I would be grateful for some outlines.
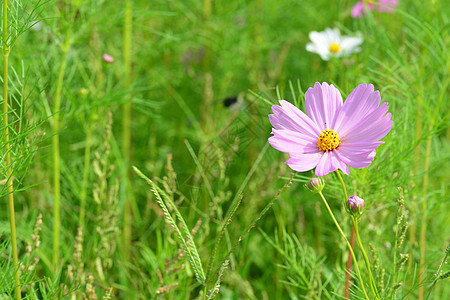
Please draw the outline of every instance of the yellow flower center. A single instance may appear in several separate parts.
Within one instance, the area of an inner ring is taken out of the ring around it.
[[[322,131],[322,132],[319,136],[317,144],[320,150],[323,151],[331,151],[337,148],[340,144],[341,143],[339,135],[333,130],[326,129]]]
[[[338,53],[340,50],[340,46],[336,43],[331,43],[329,47],[329,51],[333,53]]]

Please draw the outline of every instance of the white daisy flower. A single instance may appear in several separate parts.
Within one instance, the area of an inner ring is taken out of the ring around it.
[[[318,32],[314,31],[310,32],[309,36],[312,43],[308,43],[306,46],[306,51],[313,52],[319,54],[322,59],[326,61],[330,59],[330,57],[337,57],[348,56],[353,53],[361,51],[360,45],[363,43],[363,39],[359,37],[353,37],[341,36],[339,29],[326,28],[323,32]]]

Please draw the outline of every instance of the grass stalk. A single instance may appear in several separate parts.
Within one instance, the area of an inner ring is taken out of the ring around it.
[[[422,184],[423,188],[422,192],[423,198],[421,205],[421,215],[422,215],[420,231],[419,242],[420,245],[419,282],[423,283],[424,278],[425,266],[425,256],[426,240],[427,218],[427,198],[426,194],[428,189],[429,171],[429,161],[431,149],[432,137],[433,136],[429,135],[426,141],[425,157],[424,164],[424,175]],[[418,295],[419,300],[424,300],[424,286],[425,285],[421,284],[419,288]]]
[[[422,134],[422,130],[423,124],[422,120],[423,118],[423,100],[422,93],[419,93],[417,99],[418,100],[417,107],[417,117],[415,123],[415,141],[417,144],[414,150],[414,162],[413,173],[416,177],[419,172],[420,163],[423,161],[420,158],[422,146],[419,142],[421,138]],[[417,222],[417,213],[418,207],[417,203],[413,202],[413,206],[410,210],[412,215],[411,216],[413,221],[410,227],[409,232],[410,232],[409,237],[409,243],[413,249],[416,242]],[[413,260],[412,259],[408,261],[408,270],[411,269]]]
[[[88,126],[85,143],[84,165],[82,189],[80,199],[80,227],[84,229],[85,217],[86,206],[87,190],[87,186],[89,177],[90,163],[90,155],[92,135],[92,121],[91,121]]]
[[[72,30],[70,26],[67,30],[64,42],[62,45],[61,50],[62,50],[60,64],[58,72],[57,82],[53,110],[52,137],[53,170],[54,205],[53,206],[53,267],[57,270],[60,258],[59,250],[60,240],[60,152],[59,133],[61,125],[60,124],[60,115],[62,91],[64,75],[66,67],[66,58],[71,45],[71,40]]]
[[[204,83],[203,90],[202,120],[202,124],[204,131],[207,135],[212,132],[213,118],[213,100],[214,96],[213,87],[213,78],[211,70],[212,52],[211,48],[209,44],[205,44],[205,49],[202,68],[203,68]],[[203,17],[205,25],[205,33],[208,38],[211,38],[211,34],[212,32],[209,24],[212,14],[212,0],[203,0]]]
[[[434,275],[435,279],[433,281],[432,285],[431,285],[426,298],[428,300],[432,292],[432,291],[436,284],[439,279],[442,279],[442,277],[440,276],[443,265],[444,265],[447,263],[447,259],[449,255],[450,251],[450,243],[447,247],[445,255],[439,266],[437,271]]]
[[[7,31],[8,21],[7,12],[8,8],[7,1],[3,1],[2,11],[3,15],[3,38],[3,80],[3,117],[4,127],[5,155],[6,185],[7,187],[9,217],[11,236],[11,243],[13,260],[14,270],[14,278],[15,286],[14,291],[16,299],[21,299],[20,277],[18,256],[16,232],[15,220],[14,197],[13,181],[10,151],[9,129],[8,112],[8,69],[10,49],[8,42],[8,36]]]
[[[393,261],[392,284],[392,288],[394,288],[396,284],[397,276],[396,271],[397,273],[397,269],[396,267],[397,261],[398,235],[399,227],[400,223],[398,217],[397,218],[395,234],[395,239],[394,250]],[[396,300],[395,293],[394,293],[393,299]]]
[[[364,282],[362,278],[357,260],[352,247],[341,228],[334,215],[325,198],[322,193],[321,191],[319,194],[328,211],[336,226],[339,232],[344,239],[350,251],[352,256],[355,263],[355,267],[360,281],[362,290],[366,299],[368,300],[370,299],[368,296],[364,286]]]
[[[129,100],[122,105],[122,146],[124,166],[123,171],[123,175],[125,187],[125,194],[123,224],[123,252],[125,261],[128,261],[130,256],[131,238],[131,190],[129,187],[129,176],[131,153],[131,104]],[[127,88],[131,85],[131,55],[132,33],[132,0],[125,0],[124,24],[123,45],[124,82],[124,87]]]

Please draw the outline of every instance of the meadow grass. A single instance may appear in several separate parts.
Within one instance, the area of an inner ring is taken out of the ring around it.
[[[351,267],[350,299],[416,299],[446,299],[450,293],[446,261],[449,255],[450,106],[449,101],[449,12],[445,1],[400,0],[394,13],[371,12],[361,19],[353,19],[349,12],[356,1],[285,1],[267,0],[237,1],[128,0],[123,3],[99,0],[9,1],[2,4],[3,95],[0,134],[1,163],[0,194],[4,208],[0,212],[0,298],[38,299],[344,299],[349,248],[329,215],[330,211],[348,240],[356,221],[346,211],[343,203],[347,195],[358,195],[366,200],[364,214],[359,218],[354,255],[359,268]],[[345,97],[360,83],[372,83],[381,93],[382,102],[388,102],[394,124],[369,168],[351,170],[350,175],[341,177],[347,191],[333,173],[324,177],[325,186],[320,196],[304,189],[314,172],[296,173],[283,163],[288,156],[268,146],[271,106],[283,98],[304,110],[304,92],[316,82],[333,83]],[[310,31],[321,31],[336,26],[345,34],[362,36],[361,53],[325,61],[305,49]],[[111,54],[113,63],[102,59],[102,54]]]

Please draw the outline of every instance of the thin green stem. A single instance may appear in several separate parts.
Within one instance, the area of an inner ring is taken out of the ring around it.
[[[321,197],[326,207],[336,226],[339,232],[344,239],[347,245],[355,263],[355,267],[361,284],[362,289],[366,299],[370,299],[368,296],[364,286],[364,282],[361,275],[358,263],[356,259],[356,257],[350,243],[346,237],[335,217],[325,198],[321,192],[319,194]]]
[[[7,14],[8,7],[7,6],[7,1],[4,0],[2,8],[3,18],[3,59],[3,119],[4,127],[5,155],[6,182],[8,197],[8,203],[11,238],[12,253],[14,269],[15,291],[15,298],[20,300],[21,298],[20,277],[17,244],[15,220],[14,197],[13,181],[11,161],[10,150],[9,132],[8,109],[8,67],[10,50],[7,39],[7,27],[8,23]]]
[[[397,221],[395,233],[395,239],[394,252],[393,261],[392,284],[392,288],[393,290],[396,284],[396,277],[397,279],[396,272],[397,272],[396,268],[397,260],[396,262],[397,254],[398,236],[399,224],[398,218],[397,216]],[[394,292],[394,296],[393,299],[396,299],[396,295]]]
[[[54,194],[53,217],[53,266],[56,270],[59,264],[60,254],[59,256],[60,234],[60,149],[59,144],[60,118],[61,100],[64,76],[66,65],[66,59],[71,43],[71,29],[70,26],[66,33],[64,44],[62,46],[62,51],[55,94],[53,111],[52,142],[53,164],[53,182]]]
[[[204,131],[208,137],[212,132],[213,124],[213,108],[212,104],[214,96],[213,85],[213,78],[211,70],[212,56],[212,51],[209,43],[205,43],[205,49],[204,56],[202,65],[204,77],[203,96],[203,103],[201,107],[202,111],[202,120],[201,120]],[[203,0],[203,19],[205,27],[204,31],[208,41],[211,35],[211,29],[210,20],[212,16],[212,7],[213,3],[212,0]]]
[[[356,218],[352,216],[353,227],[354,227],[357,240],[360,248],[369,274],[370,284],[371,289],[373,294],[375,295],[376,299],[380,299],[373,276],[371,271],[370,264],[368,257],[364,249],[363,244],[360,238],[358,227],[357,219]]]
[[[348,200],[348,196],[345,184],[342,177],[337,169],[336,172],[335,172],[341,184],[344,194],[345,200],[344,198],[344,203]]]
[[[89,177],[90,163],[90,152],[91,148],[92,130],[92,119],[91,121],[88,125],[86,136],[85,145],[84,164],[83,179],[82,189],[80,199],[80,227],[84,229],[85,217],[86,206],[87,190],[87,186]]]
[[[122,120],[122,147],[124,163],[123,174],[125,188],[125,192],[123,232],[123,252],[125,261],[129,261],[131,242],[131,218],[132,220],[131,211],[131,190],[129,187],[129,171],[130,167],[131,151],[130,147],[131,143],[131,105],[130,101],[126,101],[123,105],[122,109],[123,113]],[[132,0],[125,0],[123,47],[124,80],[124,87],[127,88],[131,85],[131,55],[132,33]]]
[[[419,240],[420,248],[420,260],[419,267],[420,265],[419,278],[419,282],[423,284],[423,280],[425,271],[425,258],[426,240],[427,218],[427,196],[429,173],[429,161],[431,149],[432,138],[431,133],[427,138],[426,144],[424,166],[423,188],[422,192],[423,198],[421,205],[421,212],[422,218],[421,223]],[[419,289],[419,300],[422,300],[424,297],[424,290],[422,284]]]

